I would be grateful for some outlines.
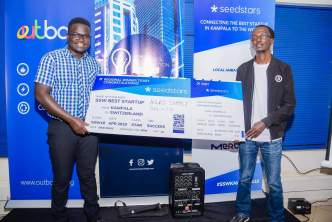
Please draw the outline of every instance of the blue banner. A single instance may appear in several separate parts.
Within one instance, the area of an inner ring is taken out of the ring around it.
[[[100,155],[99,164],[101,177],[100,192],[102,197],[127,196],[133,196],[160,195],[164,195],[168,194],[169,189],[169,169],[171,163],[175,163],[182,162],[183,154],[183,147],[161,147],[155,146],[151,147],[145,146],[134,146],[119,144],[100,144]]]
[[[12,200],[24,200],[49,199],[51,194],[52,175],[47,142],[47,116],[45,110],[35,101],[34,94],[34,78],[40,58],[47,52],[58,48],[65,47],[66,43],[67,25],[70,19],[77,16],[85,17],[93,23],[94,8],[93,1],[86,1],[82,5],[82,1],[76,0],[71,1],[61,0],[51,1],[31,0],[27,1],[11,0],[6,0],[5,5],[6,20],[5,29],[5,51],[6,65],[5,69],[6,75],[7,117],[8,150],[10,177],[10,191]],[[70,198],[80,198],[77,176],[75,175],[71,181]]]
[[[220,93],[220,89],[216,88],[211,85],[208,93],[205,89],[206,85],[215,84],[206,80],[235,81],[237,68],[243,63],[253,58],[253,54],[251,50],[250,39],[251,33],[255,26],[262,24],[274,27],[275,5],[275,0],[258,1],[254,0],[207,0],[205,1],[195,0],[194,9],[195,19],[194,23],[195,29],[194,68],[194,78],[200,80],[202,84],[198,85],[193,92],[198,95],[201,93],[212,95],[215,93]],[[228,149],[223,149],[218,152],[212,152],[212,148],[215,144],[219,144],[218,147],[228,147],[228,144],[235,144],[228,141],[218,141],[216,139],[209,141],[193,140],[193,160],[199,162],[202,167],[206,169],[206,194],[236,192],[239,169],[237,153],[233,153]],[[234,85],[224,82],[225,95],[230,98],[237,99],[239,92],[235,90]],[[261,170],[257,169],[254,177],[252,189],[256,190],[261,188]],[[226,131],[230,128],[224,127]],[[234,91],[234,94],[228,93]]]
[[[156,78],[142,77],[110,76],[97,76],[93,89],[95,91],[108,89],[141,95],[157,96],[180,97],[190,97],[190,88],[189,90],[190,83],[190,79],[180,78],[175,79],[173,78]]]
[[[237,192],[238,184],[239,172],[240,174],[239,170],[234,170],[221,175],[217,176],[207,179],[205,184],[206,194],[213,194],[226,193]],[[260,190],[262,186],[262,183],[261,178],[262,174],[260,166],[260,164],[256,164],[254,175],[252,180],[252,184],[251,189],[254,190]]]
[[[191,96],[192,98],[199,97],[216,96],[220,96],[243,101],[242,95],[242,91],[241,84],[240,82],[225,82],[215,81],[195,80],[193,79],[192,83],[191,92]]]
[[[47,52],[66,46],[67,23],[74,17],[86,17],[92,25],[91,53],[97,60],[107,74],[113,74],[131,76],[144,75],[158,77],[166,76],[171,77],[183,77],[182,1],[134,0],[94,0],[84,1],[74,0],[70,1],[60,0],[45,1],[39,0],[20,1],[16,0],[5,0],[6,22],[5,26],[6,90],[7,99],[6,103],[7,113],[8,147],[11,199],[18,200],[50,199],[51,194],[52,174],[47,142],[47,121],[49,117],[43,107],[34,100],[34,80],[38,64],[42,56]],[[76,173],[74,173],[70,191],[70,198],[80,198],[79,185]],[[105,175],[100,174],[102,182]]]

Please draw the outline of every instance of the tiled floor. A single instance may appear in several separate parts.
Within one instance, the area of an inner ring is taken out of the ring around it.
[[[0,220],[8,213],[10,212],[6,210],[4,210],[4,208],[6,201],[0,200]]]
[[[296,216],[300,221],[321,222],[331,222],[332,220],[332,200],[327,201],[329,202],[325,202],[317,203],[313,204],[312,208],[311,213],[310,215],[306,215],[309,219],[309,220],[303,216],[299,215],[296,215]]]

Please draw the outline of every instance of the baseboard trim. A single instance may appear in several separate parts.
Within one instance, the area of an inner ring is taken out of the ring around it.
[[[1,189],[0,196],[0,200],[5,200],[9,199],[10,193],[9,194],[9,189],[8,182],[0,182],[0,191]]]
[[[288,198],[297,197],[304,198],[311,202],[323,200],[332,197],[332,189],[330,185],[332,184],[332,175],[323,175],[311,175],[288,177],[283,179],[284,199],[287,203]],[[168,196],[147,196],[145,197],[128,197],[106,198],[102,198],[98,201],[102,207],[114,206],[115,201],[120,200],[124,201],[130,205],[154,204],[155,203],[168,204]],[[50,200],[9,200],[4,209],[23,208],[50,208]],[[227,193],[225,194],[221,194],[205,195],[205,202],[208,203],[216,202],[233,201],[236,197],[236,193]],[[8,183],[0,182],[0,189],[6,191],[0,193],[0,198],[4,200],[8,199],[9,193]],[[71,208],[83,207],[83,200],[69,200],[67,206]],[[262,191],[252,191],[252,199],[260,198],[264,198],[264,195]]]
[[[114,203],[118,200],[124,201],[128,205],[143,205],[160,203],[163,204],[168,204],[168,196],[146,196],[144,197],[127,197],[105,198],[100,198],[99,203],[101,207],[107,207],[114,206]],[[51,204],[51,200],[10,200],[5,204],[5,209],[24,208],[50,208]],[[205,195],[205,203],[222,202],[235,200],[236,193],[228,193],[226,194],[221,194]],[[83,207],[83,200],[69,200],[67,204],[67,208],[79,208]],[[253,191],[252,194],[252,198],[256,199],[257,198],[263,198],[264,194],[260,191]]]

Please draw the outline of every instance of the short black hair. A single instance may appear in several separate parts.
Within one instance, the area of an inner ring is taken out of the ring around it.
[[[91,28],[90,22],[86,19],[81,17],[76,17],[72,19],[71,19],[68,24],[68,33],[72,25],[77,24],[83,24],[88,26],[90,30]]]
[[[266,25],[260,24],[262,25],[258,25],[253,29],[255,30],[257,28],[266,28],[268,31],[270,35],[270,38],[274,39],[274,35],[275,37],[273,29],[270,27]]]

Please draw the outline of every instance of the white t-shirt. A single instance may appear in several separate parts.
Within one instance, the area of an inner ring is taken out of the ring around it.
[[[267,70],[269,63],[267,64],[258,64],[254,61],[254,89],[253,93],[252,108],[251,125],[252,127],[255,123],[260,121],[266,117],[267,117],[268,113],[267,106],[268,108],[267,101]],[[257,137],[252,139],[254,141],[264,142],[268,142],[272,140],[271,139],[270,132],[268,128],[265,128],[263,132]]]

